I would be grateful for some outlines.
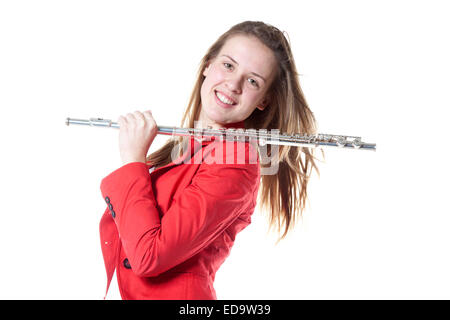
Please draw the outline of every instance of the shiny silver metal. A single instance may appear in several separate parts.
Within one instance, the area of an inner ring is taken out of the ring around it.
[[[308,147],[333,147],[351,149],[376,151],[376,144],[363,142],[360,137],[352,136],[325,134],[320,134],[308,135],[279,133],[279,130],[270,130],[262,129],[258,130],[254,129],[237,129],[231,128],[227,129],[197,128],[184,128],[164,126],[158,126],[157,134],[166,135],[202,137],[215,137],[222,140],[233,141],[254,141],[261,145],[269,144]],[[120,128],[119,124],[110,120],[101,118],[91,118],[88,120],[82,119],[66,118],[66,126],[71,124],[93,126],[116,128]]]

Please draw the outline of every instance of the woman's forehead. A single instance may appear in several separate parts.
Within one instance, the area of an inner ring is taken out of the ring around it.
[[[263,76],[269,77],[275,66],[275,57],[271,49],[266,46],[259,40],[257,38],[243,35],[237,35],[228,39],[220,51],[218,57],[225,56],[230,57],[241,66],[251,72],[263,73]]]

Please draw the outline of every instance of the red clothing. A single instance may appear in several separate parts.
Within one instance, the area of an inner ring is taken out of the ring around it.
[[[192,164],[173,162],[149,173],[149,166],[140,162],[129,163],[116,170],[103,179],[101,183],[101,192],[108,206],[100,222],[101,246],[107,273],[107,291],[115,268],[122,299],[217,299],[213,284],[216,272],[229,254],[237,233],[249,225],[255,208],[260,179],[259,161],[256,148],[247,142],[223,142],[216,140],[199,142],[191,138],[195,155],[202,155],[203,163]],[[245,164],[228,164],[234,155],[226,152],[225,145],[237,147],[245,143]],[[209,164],[212,157],[211,148],[220,144],[224,146],[224,164]]]

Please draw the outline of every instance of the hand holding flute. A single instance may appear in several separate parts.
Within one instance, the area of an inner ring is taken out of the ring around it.
[[[146,162],[146,157],[149,149],[157,133],[158,128],[150,110],[142,112],[136,111],[133,113],[129,113],[124,116],[119,116],[118,121],[120,126],[119,137],[119,144],[120,154],[123,165],[133,162]]]

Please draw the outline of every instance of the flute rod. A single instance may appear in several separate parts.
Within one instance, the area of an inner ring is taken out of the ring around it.
[[[293,146],[312,147],[317,147],[321,146],[374,151],[376,150],[376,144],[363,142],[361,140],[362,137],[326,134],[305,135],[297,134],[279,134],[279,130],[271,130],[270,134],[266,129],[257,130],[255,129],[240,129],[230,128],[226,129],[198,128],[184,128],[165,126],[158,126],[157,130],[157,134],[183,136],[206,137],[217,137],[224,139],[235,141],[239,141],[252,140],[256,141],[261,145],[269,144]],[[99,118],[82,119],[66,118],[66,125],[74,124],[79,125],[94,126],[115,128],[119,129],[120,125],[116,122],[107,119]]]

